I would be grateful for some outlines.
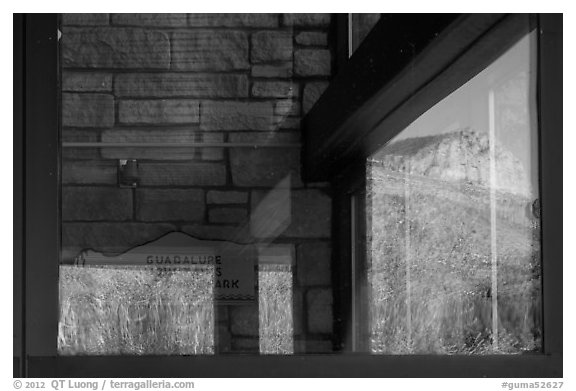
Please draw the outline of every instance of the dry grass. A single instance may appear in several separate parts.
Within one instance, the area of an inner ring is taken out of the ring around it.
[[[378,353],[399,354],[421,353],[452,354],[474,354],[519,353],[537,350],[541,347],[540,305],[540,273],[538,229],[522,219],[524,201],[500,195],[499,204],[507,208],[506,214],[499,213],[497,222],[498,276],[498,344],[494,344],[492,332],[492,316],[491,243],[489,193],[480,191],[475,193],[465,187],[432,186],[412,184],[407,211],[401,179],[384,176],[373,167],[368,216],[372,216],[368,230],[369,271],[371,351]],[[407,243],[406,231],[411,235]]]
[[[137,355],[156,354],[163,355],[214,354],[214,310],[212,293],[213,273],[211,269],[205,268],[190,272],[170,272],[162,273],[137,267],[80,267],[61,265],[60,270],[60,316],[58,340],[59,353],[63,355],[118,355],[133,354]]]
[[[149,354],[168,355],[214,354],[214,310],[212,269],[205,268],[190,272],[182,271],[161,273],[139,267],[82,267],[61,265],[60,270],[60,317],[58,341],[59,353],[63,355],[145,355]],[[262,265],[259,270],[259,318],[260,352],[264,354],[293,354],[292,286],[292,271],[290,266],[274,265]]]
[[[293,354],[293,328],[292,305],[292,271],[289,265],[261,265],[259,268],[259,323],[260,345],[260,353],[265,354]]]

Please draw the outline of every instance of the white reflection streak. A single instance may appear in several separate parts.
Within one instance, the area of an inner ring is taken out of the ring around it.
[[[491,226],[490,230],[491,246],[491,293],[492,315],[492,330],[493,350],[498,351],[498,302],[497,297],[498,293],[497,266],[497,255],[496,216],[496,187],[497,183],[496,170],[496,145],[495,100],[494,90],[490,88],[489,95],[489,133],[490,163],[490,218]]]
[[[291,175],[289,174],[276,185],[260,202],[257,207],[253,210],[250,221],[250,232],[255,238],[264,239],[270,242],[282,234],[290,225],[292,221],[291,218],[292,211],[291,204]]]
[[[404,184],[404,196],[405,206],[404,217],[405,225],[405,248],[406,292],[406,308],[407,316],[406,314],[407,326],[407,347],[410,352],[412,344],[411,338],[412,334],[411,292],[411,275],[410,271],[411,263],[411,249],[410,226],[409,208],[410,204],[409,198],[410,194],[409,181],[409,173],[410,161],[408,157],[406,161]]]

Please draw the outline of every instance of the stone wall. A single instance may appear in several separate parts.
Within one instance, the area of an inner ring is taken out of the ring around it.
[[[62,141],[143,142],[223,142],[294,143],[300,141],[300,119],[313,105],[327,86],[333,71],[331,20],[330,14],[64,14],[62,18],[61,60],[62,70]],[[296,148],[103,148],[79,149],[65,148],[62,154],[62,260],[68,261],[81,251],[88,248],[107,253],[119,253],[172,231],[182,231],[200,239],[230,240],[239,243],[277,243],[290,246],[295,257],[293,295],[295,352],[322,352],[332,350],[332,312],[330,222],[331,206],[330,189],[327,184],[304,184],[300,178],[300,150]],[[218,307],[218,347],[219,352],[258,351],[258,305]],[[254,213],[273,188],[283,187],[288,183],[290,188],[288,223],[279,231],[260,230],[261,222],[276,219],[273,208],[258,219]],[[140,175],[137,189],[119,188],[117,184],[117,159],[138,158]]]

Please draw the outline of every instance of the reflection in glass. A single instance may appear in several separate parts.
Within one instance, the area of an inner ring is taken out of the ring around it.
[[[536,351],[541,349],[539,221],[534,209],[538,201],[535,119],[531,117],[534,107],[534,62],[532,58],[533,36],[527,36],[480,74],[428,111],[367,161],[367,194],[369,314],[369,344],[371,352],[393,354],[490,354]]]
[[[214,354],[214,327],[213,282],[214,268],[210,266],[199,266],[185,270],[160,272],[153,268],[142,266],[84,266],[60,265],[60,316],[58,342],[59,353],[64,355],[87,354],[107,355],[136,354]]]
[[[330,198],[327,184],[304,185],[300,173],[300,122],[305,110],[313,106],[331,75],[331,53],[329,49],[330,14],[137,14],[61,14],[61,171],[61,294],[59,354],[209,354],[250,353],[283,354],[310,350],[308,340],[329,340],[331,328],[307,331],[305,323],[312,317],[293,304],[293,283],[301,296],[318,287],[300,286],[293,274],[297,264],[319,256],[308,249],[295,251],[301,243],[326,245],[330,238]],[[148,257],[185,256],[198,253],[221,256],[222,270],[179,270],[181,265],[160,264],[148,271]],[[277,265],[272,255],[263,265],[251,250],[277,242],[291,247],[290,262]],[[183,243],[158,246],[157,242],[167,237],[187,235]],[[90,259],[83,268],[78,266],[77,258]],[[323,280],[323,289],[330,290],[330,281]],[[294,347],[295,331],[299,344]]]
[[[267,265],[260,265],[258,274],[259,284],[259,317],[260,353],[265,354],[290,354],[294,353],[293,344],[292,285],[292,271],[290,265],[272,264]]]

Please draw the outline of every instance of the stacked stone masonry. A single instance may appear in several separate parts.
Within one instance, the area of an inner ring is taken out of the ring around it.
[[[198,142],[298,143],[300,139],[300,120],[313,106],[327,86],[333,74],[333,50],[330,14],[64,14],[62,18],[61,60],[62,68],[62,141],[91,142],[170,142],[175,143]],[[301,181],[300,150],[296,148],[184,148],[101,148],[64,150],[62,165],[62,242],[65,261],[87,248],[108,253],[119,253],[172,231],[183,231],[199,239],[230,240],[239,243],[280,243],[291,247],[296,259],[293,269],[294,352],[323,352],[332,350],[331,227],[331,190],[328,184],[306,184]],[[218,306],[218,352],[258,351],[258,304],[242,306]],[[254,214],[260,203],[274,189],[289,182],[290,222],[279,232],[269,233],[254,228]],[[117,159],[135,158],[139,160],[139,183],[136,189],[118,188],[117,183]]]

